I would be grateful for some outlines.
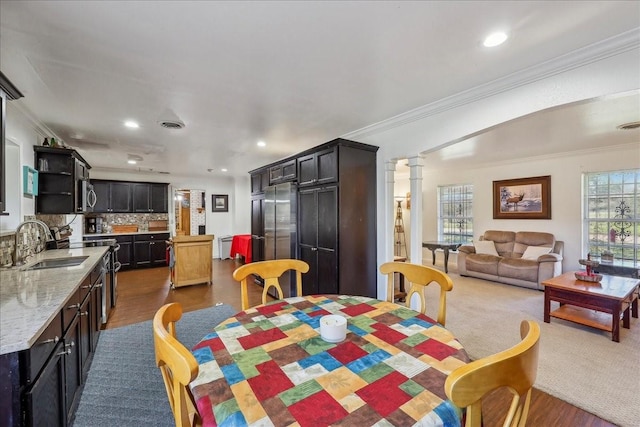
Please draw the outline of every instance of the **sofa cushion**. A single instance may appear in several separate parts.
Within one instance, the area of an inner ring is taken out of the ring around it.
[[[515,238],[513,252],[516,254],[523,254],[529,246],[543,246],[553,248],[555,243],[555,239],[554,234],[542,232],[530,232],[526,231],[524,232],[519,232],[515,233]]]
[[[500,256],[504,256],[505,253],[513,252],[514,244],[516,233],[511,231],[487,230],[480,239],[483,240],[489,240],[494,241],[496,250]]]
[[[536,260],[532,260],[512,258],[504,258],[498,264],[497,273],[499,277],[507,277],[526,281],[537,282],[538,270],[539,264]]]
[[[529,246],[522,255],[522,259],[537,260],[542,255],[548,254],[552,248],[543,246]]]
[[[469,254],[466,258],[466,267],[468,271],[473,271],[486,274],[497,275],[498,273],[498,264],[501,258],[493,255],[481,254]]]
[[[489,240],[484,240],[480,241],[474,242],[474,245],[476,254],[484,254],[498,256],[498,252],[496,250],[494,241]]]

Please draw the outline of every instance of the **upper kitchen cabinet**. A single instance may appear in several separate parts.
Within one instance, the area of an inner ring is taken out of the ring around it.
[[[297,176],[296,163],[295,159],[288,161],[269,167],[269,181],[270,185],[274,185],[280,183],[294,180]]]
[[[138,213],[168,213],[168,184],[160,183],[132,183],[133,205],[133,212]]]
[[[260,170],[254,171],[251,174],[251,192],[253,195],[258,194],[263,194],[265,188],[269,186],[269,168],[265,168]]]
[[[5,153],[6,103],[9,100],[14,100],[23,97],[22,93],[8,80],[2,72],[0,72],[0,214],[6,211],[6,197],[5,188],[6,184],[5,169]]]
[[[119,181],[97,180],[91,180],[96,194],[96,202],[94,208],[94,212],[99,213],[127,213],[132,212],[132,183]]]
[[[300,187],[325,184],[338,181],[338,154],[337,147],[332,147],[317,152],[302,156],[298,160],[298,172],[299,176],[298,183]]]
[[[89,171],[91,167],[82,157],[79,153],[72,149],[34,146],[34,163],[38,171],[38,194],[36,198],[36,214],[60,214],[85,213],[92,210],[91,206],[95,200],[89,182]]]

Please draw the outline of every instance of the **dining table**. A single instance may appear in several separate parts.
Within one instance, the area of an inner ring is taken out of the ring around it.
[[[468,363],[470,359],[463,347],[451,332],[430,317],[401,305],[364,296],[332,295],[312,295],[277,300],[242,311],[214,327],[192,350],[198,364],[199,372],[190,387],[204,426],[272,425],[277,426],[363,426],[380,425],[461,426],[462,412],[445,396],[444,385],[447,376],[455,369]],[[321,335],[321,319],[327,315],[337,315],[346,318],[346,337],[340,342],[325,341]]]

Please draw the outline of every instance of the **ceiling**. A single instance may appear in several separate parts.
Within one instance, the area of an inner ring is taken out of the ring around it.
[[[12,103],[42,124],[44,130],[78,149],[95,170],[165,172],[177,175],[241,176],[250,170],[390,118],[640,27],[640,3],[633,1],[545,1],[305,2],[73,1],[1,1],[0,6],[0,69],[26,96]],[[426,163],[463,162],[469,164],[554,153],[562,139],[562,151],[638,142],[638,131],[622,132],[615,129],[616,124],[640,119],[640,99],[637,92],[540,112],[463,139],[443,149],[426,154]],[[481,45],[484,37],[498,28],[511,34],[505,45],[489,50]],[[185,123],[185,129],[173,130],[160,127],[158,121],[177,117]],[[540,136],[540,144],[516,143],[533,132]],[[144,159],[133,167],[125,163],[130,154]],[[139,121],[139,129],[124,128],[124,120]],[[263,149],[255,146],[259,140],[267,142]],[[509,141],[510,150],[499,149]]]

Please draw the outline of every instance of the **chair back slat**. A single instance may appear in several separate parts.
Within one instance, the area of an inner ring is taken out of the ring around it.
[[[262,293],[262,303],[267,303],[267,294],[270,288],[275,288],[279,299],[284,299],[284,294],[279,282],[279,278],[287,271],[292,270],[296,271],[296,288],[297,296],[302,296],[302,273],[309,272],[309,265],[304,261],[293,259],[279,259],[266,261],[254,262],[238,267],[233,273],[233,278],[241,284],[241,296],[242,310],[246,310],[250,307],[248,299],[248,280],[251,275],[255,275],[261,277],[264,281],[264,287]]]
[[[394,303],[395,273],[402,274],[408,283],[409,287],[406,297],[406,303],[409,307],[413,295],[418,294],[420,301],[419,311],[425,314],[427,309],[425,292],[425,288],[432,283],[437,283],[440,287],[437,318],[438,323],[444,326],[446,321],[446,293],[453,289],[453,283],[450,277],[446,274],[436,269],[421,265],[402,262],[388,262],[380,265],[380,273],[388,275],[387,284],[387,301]]]

